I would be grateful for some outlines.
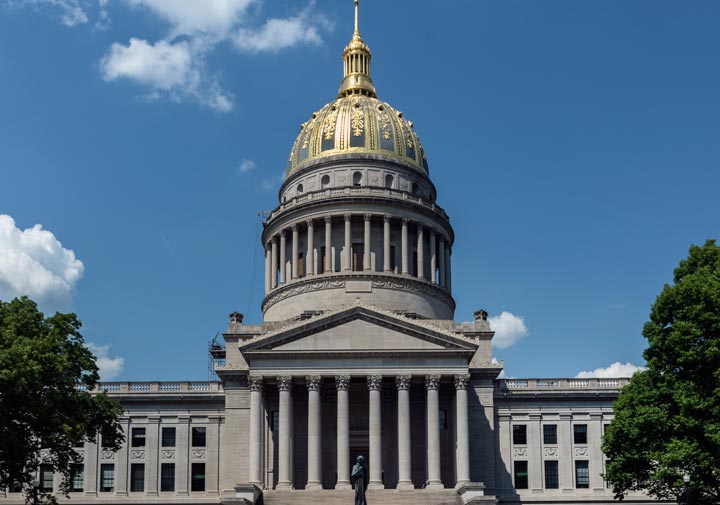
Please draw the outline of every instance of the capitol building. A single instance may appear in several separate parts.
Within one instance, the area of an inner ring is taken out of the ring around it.
[[[336,96],[307,118],[291,148],[277,207],[267,216],[262,237],[265,291],[262,324],[246,325],[240,313],[230,314],[223,345],[211,349],[219,382],[106,382],[100,386],[123,405],[126,442],[117,453],[104,449],[101,440],[83,447],[84,463],[77,469],[69,499],[59,496],[60,503],[217,504],[352,504],[350,469],[358,454],[365,456],[369,469],[368,504],[613,503],[612,487],[603,478],[606,463],[600,440],[613,415],[613,403],[627,379],[499,378],[504,366],[492,359],[493,333],[484,310],[458,316],[473,322],[456,322],[452,285],[455,232],[442,204],[442,189],[434,186],[423,146],[409,117],[378,97],[371,75],[371,52],[360,34],[355,0],[355,30],[342,55],[343,76]],[[37,477],[42,488],[56,491],[61,478],[42,466]],[[24,496],[7,490],[0,495],[0,503],[24,504]],[[650,497],[630,494],[625,503],[650,503]]]

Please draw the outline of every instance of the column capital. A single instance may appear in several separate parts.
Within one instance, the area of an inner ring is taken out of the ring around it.
[[[365,222],[369,222],[371,220],[372,216],[372,214],[370,213],[365,213],[364,216],[364,220]]]
[[[331,224],[332,222],[332,216],[328,215],[327,214],[324,218],[325,223]]]
[[[253,391],[259,391],[261,392],[263,388],[264,377],[262,376],[250,376],[249,378],[249,382],[250,390]]]
[[[399,375],[397,376],[396,377],[396,386],[398,390],[407,390],[410,388],[411,378],[412,380],[412,375]]]
[[[457,390],[466,389],[470,376],[469,374],[458,374],[454,376],[454,381],[455,387]]]
[[[429,390],[434,389],[438,389],[441,377],[440,375],[426,375],[425,378],[425,384],[427,389]]]
[[[313,391],[320,391],[322,383],[322,377],[318,375],[314,375],[312,376],[306,376],[307,386],[308,390]]]
[[[293,223],[291,227],[293,232],[297,232],[299,227],[297,223]]]
[[[336,389],[345,391],[348,389],[351,379],[352,378],[348,375],[337,375],[339,376],[335,376],[335,379]]]
[[[305,222],[308,227],[314,227],[314,220],[310,218],[311,219],[307,219]]]
[[[391,220],[391,215],[389,214],[384,214],[383,217],[384,223],[389,223]]]
[[[279,238],[277,234],[275,235],[271,238],[271,242],[277,245]]]
[[[402,220],[402,224],[403,226],[407,226],[409,224],[410,220],[409,218],[405,217],[403,217]]]
[[[278,388],[282,391],[291,391],[293,383],[293,377],[291,376],[277,376]]]
[[[368,389],[371,390],[380,390],[382,385],[382,375],[368,375],[367,377],[367,381]]]
[[[346,223],[351,221],[352,215],[351,213],[345,213],[344,215],[344,219]]]

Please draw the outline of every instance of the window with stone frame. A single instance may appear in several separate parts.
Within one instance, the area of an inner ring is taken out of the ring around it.
[[[191,491],[205,491],[205,463],[192,463],[191,468]]]
[[[513,445],[527,445],[527,426],[523,424],[519,424],[517,425],[513,425],[512,429]]]
[[[528,461],[514,461],[514,483],[515,489],[528,489]]]
[[[575,460],[575,478],[576,488],[589,488],[589,462],[586,460]]]
[[[53,486],[54,472],[51,464],[41,464],[39,472],[39,487],[40,491],[45,492],[53,492]]]
[[[439,412],[439,426],[440,430],[444,431],[448,429],[448,427],[447,410],[441,409]]]
[[[175,463],[161,463],[161,492],[170,492],[175,491]]]
[[[112,492],[114,489],[114,464],[101,464],[101,468],[100,475],[101,476],[100,489],[101,492]]]
[[[582,445],[587,444],[587,424],[574,424],[573,427],[573,434],[574,444]]]
[[[547,424],[543,426],[543,441],[544,445],[557,445],[557,424]]]
[[[279,431],[279,411],[272,411],[271,414],[271,429],[274,433]]]
[[[130,482],[130,492],[144,492],[145,469],[145,465],[141,463],[131,463]]]
[[[176,447],[176,427],[163,427],[162,432],[161,443],[162,447]]]
[[[554,460],[545,460],[544,463],[544,469],[545,489],[559,489],[559,480],[558,461]]]
[[[132,428],[131,433],[131,447],[145,447],[146,439],[146,430],[143,426],[142,428],[138,427],[139,428]]]
[[[84,464],[71,464],[71,492],[82,492],[84,489]]]
[[[206,427],[192,427],[192,447],[206,447]]]

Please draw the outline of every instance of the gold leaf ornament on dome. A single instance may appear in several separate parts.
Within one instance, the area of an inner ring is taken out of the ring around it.
[[[351,116],[351,126],[354,136],[358,137],[362,135],[364,127],[364,114],[361,106],[359,97],[357,97],[352,101]]]
[[[331,107],[331,111],[326,118],[325,123],[323,127],[323,135],[326,140],[331,140],[335,134],[337,121],[339,110],[336,104]]]
[[[391,128],[390,119],[387,113],[381,105],[377,107],[378,112],[380,129],[383,139],[388,140],[391,138],[391,134],[390,129]]]

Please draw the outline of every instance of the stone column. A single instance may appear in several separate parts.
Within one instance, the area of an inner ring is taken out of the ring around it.
[[[308,425],[307,429],[308,447],[307,451],[308,459],[308,478],[305,490],[322,489],[321,462],[321,455],[322,451],[321,444],[321,405],[320,392],[322,380],[322,376],[306,376],[308,392]]]
[[[449,243],[446,243],[445,262],[445,285],[447,290],[451,293],[451,248]]]
[[[398,391],[398,478],[397,490],[414,489],[411,476],[411,435],[409,391],[412,375],[401,375],[396,377],[396,384]]]
[[[277,236],[272,237],[271,252],[271,288],[277,288],[278,264],[278,243]]]
[[[383,216],[384,225],[383,236],[383,270],[387,273],[391,272],[391,260],[390,255],[391,251],[390,242],[390,221],[391,217],[388,213]]]
[[[158,476],[159,460],[160,430],[160,416],[148,416],[148,424],[146,428],[146,458],[145,462],[146,466],[146,485],[145,489],[148,496],[158,496]]]
[[[286,261],[286,237],[285,230],[280,231],[280,250],[279,254],[280,258],[279,272],[280,284],[284,284],[286,281],[286,274],[287,270]]]
[[[315,272],[315,266],[314,243],[314,224],[312,219],[306,220],[307,228],[307,246],[306,263],[306,267],[305,271],[307,276],[313,276]]]
[[[463,374],[459,375],[455,375],[456,401],[456,488],[470,481],[469,450],[469,433],[468,410],[468,397],[467,386],[469,379],[469,374]]]
[[[351,213],[344,214],[345,230],[345,235],[344,239],[345,245],[344,263],[343,270],[348,271],[352,270],[351,257]]]
[[[276,489],[281,490],[293,490],[292,457],[292,380],[292,376],[278,376],[277,379],[279,391],[279,422],[278,453],[278,481]]]
[[[381,397],[382,375],[371,375],[367,377],[367,382],[369,390],[369,478],[368,489],[384,489],[384,485],[382,481],[382,451],[381,428]]]
[[[403,217],[402,221],[401,236],[401,273],[406,276],[409,273],[408,268],[408,219]]]
[[[250,444],[249,451],[250,455],[249,468],[249,482],[262,487],[262,468],[261,464],[262,442],[262,425],[263,407],[262,400],[263,376],[252,376],[249,378],[250,388],[250,415],[249,432]]]
[[[325,216],[325,249],[324,272],[331,272],[332,264],[331,262],[332,258],[332,218],[329,216]]]
[[[440,375],[426,375],[427,401],[427,465],[428,470],[427,485],[427,489],[442,489],[443,485],[441,480],[440,465],[440,447],[439,412],[439,397],[438,390],[440,379]]]
[[[291,271],[292,279],[296,279],[298,276],[299,248],[298,243],[299,238],[299,234],[298,225],[294,224],[292,227],[292,260]]]
[[[265,295],[268,294],[271,288],[271,250],[269,246],[265,246]]]
[[[349,405],[348,390],[351,379],[349,375],[335,376],[335,382],[337,390],[337,478],[336,489],[351,489],[350,479],[349,481],[350,471],[349,432]]]
[[[422,224],[418,223],[417,228],[417,270],[419,279],[425,279],[424,268],[424,229]]]
[[[371,246],[370,242],[371,238],[371,214],[368,213],[364,215],[364,242],[363,265],[363,270],[367,272],[371,270],[371,252],[370,254]]]
[[[176,429],[176,494],[180,496],[189,496],[189,489],[190,451],[190,417],[182,415],[178,417],[178,423]]]
[[[445,239],[441,234],[439,242],[439,277],[438,282],[441,287],[446,287],[446,275],[445,244]]]
[[[436,274],[437,266],[437,257],[436,238],[436,234],[434,230],[431,230],[430,235],[430,242],[429,246],[430,252],[431,266],[430,264],[431,275],[430,279],[433,284],[437,283],[437,272]]]

